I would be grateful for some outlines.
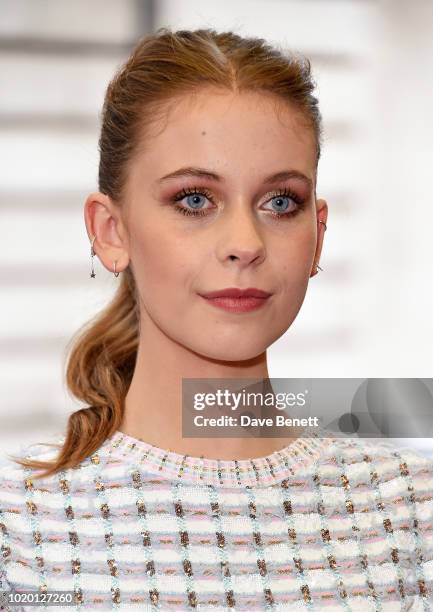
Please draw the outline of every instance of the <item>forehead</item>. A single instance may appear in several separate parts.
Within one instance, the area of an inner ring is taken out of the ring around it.
[[[208,88],[192,95],[185,95],[169,102],[158,110],[158,115],[142,134],[133,163],[131,177],[134,181],[134,173],[139,169],[139,176],[152,180],[179,167],[187,165],[198,165],[217,169],[230,178],[263,174],[287,167],[291,167],[304,173],[314,181],[316,165],[316,145],[313,131],[299,111],[274,95],[255,92],[242,93],[230,92]]]

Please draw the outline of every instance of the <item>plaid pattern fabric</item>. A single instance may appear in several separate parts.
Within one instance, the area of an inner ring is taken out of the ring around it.
[[[160,449],[118,431],[78,467],[41,480],[32,480],[32,472],[6,459],[0,466],[0,589],[74,590],[74,604],[59,610],[239,611],[285,610],[424,611],[433,609],[433,462],[410,449],[366,440],[307,436],[266,457],[228,461],[191,457]],[[55,451],[41,448],[26,455],[48,460]]]

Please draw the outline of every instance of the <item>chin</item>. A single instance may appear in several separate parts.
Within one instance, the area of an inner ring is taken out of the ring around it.
[[[269,344],[265,343],[246,343],[244,347],[240,342],[235,342],[231,341],[226,343],[222,342],[219,346],[215,342],[211,347],[209,343],[199,345],[192,349],[192,350],[206,358],[220,361],[235,362],[252,360],[265,352]]]

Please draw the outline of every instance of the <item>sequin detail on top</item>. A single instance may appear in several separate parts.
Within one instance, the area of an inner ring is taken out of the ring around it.
[[[308,431],[285,447],[266,456],[247,460],[223,460],[183,455],[173,451],[156,447],[138,438],[117,431],[104,443],[103,454],[115,457],[125,461],[136,463],[149,473],[153,473],[165,478],[174,478],[186,483],[219,486],[243,487],[247,486],[264,487],[274,484],[295,473],[294,468],[299,469],[307,466],[319,458],[321,453],[337,439],[331,436],[323,437],[316,431]]]
[[[272,457],[273,484],[263,485],[263,478],[271,474],[266,457],[250,459],[258,471],[239,472],[240,482],[215,461],[216,474],[204,471],[202,480],[181,455],[173,476],[164,449],[159,464],[140,461],[144,442],[134,439],[130,448],[113,447],[113,437],[75,468],[41,480],[34,479],[34,472],[0,460],[0,588],[43,592],[58,590],[73,591],[74,599],[68,610],[147,610],[151,612],[306,611],[392,612],[396,610],[431,611],[433,600],[433,462],[412,451],[357,440],[311,441],[310,451],[320,448],[320,454],[300,462],[296,453],[288,457],[283,448]],[[50,459],[50,452],[31,453],[34,458]],[[250,461],[237,462],[245,469]],[[244,484],[245,476],[256,485]]]

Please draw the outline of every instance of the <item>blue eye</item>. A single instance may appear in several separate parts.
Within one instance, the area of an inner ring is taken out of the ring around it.
[[[195,209],[200,208],[201,206],[200,202],[200,198],[204,196],[202,194],[194,193],[196,194],[191,194],[186,196],[188,205]]]
[[[271,193],[270,201],[272,202],[273,200],[277,202],[277,210],[269,211],[274,218],[279,219],[290,219],[296,215],[305,208],[305,201],[300,197],[289,189],[285,188],[276,192]],[[294,204],[293,210],[286,212],[290,206],[290,199]]]
[[[290,205],[291,204],[287,201],[290,199],[288,196],[276,196],[271,199],[271,200],[275,200],[278,202],[277,207],[277,212],[284,211],[288,209]],[[282,205],[280,204],[283,203]]]
[[[200,197],[207,198],[209,201],[214,202],[212,195],[207,189],[197,188],[185,188],[179,193],[175,195],[172,199],[176,211],[184,215],[191,216],[203,216],[207,215],[206,210],[202,205],[200,201]],[[272,192],[270,200],[277,200],[277,211],[269,211],[273,217],[280,219],[293,217],[305,208],[305,202],[299,196],[288,189]],[[187,198],[186,202],[190,209],[176,204],[185,198]],[[290,206],[290,199],[295,203],[294,211],[286,212]]]
[[[188,205],[196,210],[191,210],[184,207],[176,204],[174,207],[177,211],[184,215],[201,216],[208,214],[202,211],[200,205],[199,196],[205,197],[213,202],[212,194],[205,189],[201,189],[194,188],[190,189],[184,189],[172,199],[175,202],[177,202],[187,198]]]

